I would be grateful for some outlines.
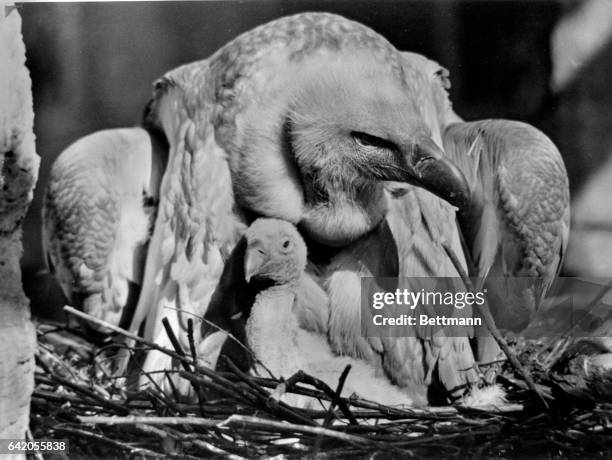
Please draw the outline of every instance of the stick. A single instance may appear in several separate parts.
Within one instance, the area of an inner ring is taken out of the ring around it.
[[[207,380],[194,374],[183,372],[185,371],[180,371],[179,375],[184,378],[195,384],[211,388],[216,391],[223,395],[225,395],[230,398],[233,398],[237,400],[246,400],[252,403],[253,402],[249,395],[242,394],[231,387],[215,382],[214,379]]]
[[[148,347],[162,352],[182,362],[190,363],[190,360],[186,357],[179,354],[167,348],[158,345],[152,342],[146,340],[128,331],[75,309],[73,307],[66,305],[63,309],[68,313],[100,326],[107,328],[121,335],[138,342]]]
[[[244,457],[240,456],[236,454],[232,454],[205,441],[199,439],[195,439],[191,441],[194,445],[206,450],[215,455],[220,455],[231,460],[248,460]]]
[[[186,355],[171,326],[167,318],[165,316],[162,320],[162,323],[168,337],[173,347],[178,354],[186,358]],[[191,368],[186,359],[185,361],[181,361],[182,366],[186,372],[191,372]],[[195,382],[191,381],[190,382],[196,395],[199,395],[199,386]],[[169,382],[173,388],[173,391],[177,394],[176,389],[170,377],[167,376]],[[196,363],[195,358],[193,364],[194,369],[197,367]],[[195,345],[192,349],[192,353],[195,353]],[[192,333],[192,327],[191,330]]]
[[[340,398],[344,385],[352,366],[349,363],[344,369],[339,378],[337,387],[335,392],[338,398]],[[336,400],[332,400],[329,408],[328,415],[324,421],[323,426],[327,427],[331,422],[334,416],[334,409],[336,405]],[[351,422],[351,424],[355,424],[357,420]]]
[[[242,371],[227,357],[223,357],[224,360],[233,372],[244,382],[255,391],[256,395],[260,398],[267,408],[274,409],[270,407],[270,394],[264,390],[261,386],[254,382],[252,377]],[[301,422],[302,423],[307,422],[307,424],[318,425],[317,423],[312,420],[308,420],[308,418],[303,418],[301,414],[295,412],[294,408],[281,401],[277,401],[275,405],[277,410],[272,410],[273,413],[278,412],[276,415],[284,416],[284,418]],[[271,385],[272,389],[275,385]]]
[[[197,366],[197,350],[195,344],[193,324],[193,320],[192,318],[188,318],[187,322],[188,334],[188,339],[190,350],[191,356],[193,360],[194,364],[194,366]]]
[[[162,443],[167,439],[172,439],[176,441],[181,441],[188,436],[181,433],[173,432],[167,429],[161,429],[154,426],[142,424],[137,424],[133,426],[134,429],[147,435],[152,435],[158,437]],[[199,460],[200,457],[196,457],[191,455],[188,455],[183,452],[179,453],[171,453],[167,455],[175,458],[179,457],[183,460]]]
[[[269,411],[272,411],[274,415],[279,415],[286,419],[307,425],[318,426],[316,422],[297,412],[289,406],[281,402],[275,405],[277,407],[271,407],[266,403],[267,399],[258,394],[250,393],[246,388],[236,385],[229,381],[223,378],[218,376],[212,371],[205,369],[199,369],[210,378],[220,383],[215,383],[207,381],[201,377],[183,372],[179,372],[181,376],[195,383],[203,385],[208,385],[220,392],[225,393],[238,399],[246,399],[249,404],[257,406],[256,402],[260,402],[263,407]]]
[[[302,433],[306,434],[319,435],[344,441],[352,444],[363,445],[370,445],[377,444],[366,438],[339,432],[326,428],[318,426],[317,427],[270,420],[252,416],[232,415],[217,426],[222,427],[226,427],[242,429],[254,429],[279,433]]]
[[[335,392],[324,382],[317,378],[307,374],[300,370],[286,380],[286,391],[289,391],[298,382],[311,385],[325,393],[329,397],[331,401],[337,405],[347,418],[351,424],[359,424],[352,414],[349,408],[342,398]]]
[[[351,365],[349,363],[344,369],[338,380],[338,384],[336,389],[336,393],[339,398],[343,389],[347,376],[351,369]],[[325,417],[322,423],[323,427],[328,427],[331,423],[334,417],[336,416],[334,411],[335,405],[335,401],[331,400],[330,406]],[[323,440],[322,436],[317,436],[312,451],[312,456],[315,457],[317,456],[321,446]],[[355,415],[351,413],[351,414],[356,421]]]
[[[223,361],[226,363],[233,373],[237,376],[248,385],[257,393],[263,397],[267,399],[270,395],[260,386],[256,383],[253,380],[249,375],[241,371],[233,362],[230,358],[226,356],[222,356]]]
[[[496,325],[493,317],[488,306],[488,302],[485,302],[480,306],[482,318],[489,331],[508,358],[510,362],[515,369],[524,379],[528,386],[537,396],[545,408],[548,408],[548,404],[530,376],[520,363],[512,351],[507,344]],[[474,287],[469,277],[462,266],[456,254],[447,242],[443,242],[442,245],[448,256],[451,260],[466,287],[469,291],[474,292]]]
[[[210,427],[217,427],[223,420],[208,419],[190,416],[180,417],[139,416],[132,415],[119,417],[117,416],[99,416],[77,416],[80,422],[86,424],[97,424],[114,426],[121,425],[148,424],[146,425],[184,425]]]
[[[111,409],[120,413],[128,413],[129,411],[123,406],[100,395],[99,395],[92,390],[79,384],[73,382],[52,372],[52,371],[43,360],[39,360],[38,362],[53,380],[58,383],[74,390],[96,401],[107,409]]]
[[[190,315],[194,317],[200,321],[209,325],[213,327],[219,331],[224,333],[250,355],[254,362],[260,366],[268,373],[269,377],[275,379],[275,377],[272,373],[255,355],[251,349],[244,344],[236,337],[232,334],[213,322],[203,317],[201,317],[193,313],[176,309],[178,308],[164,307],[168,309],[182,312],[183,314]]]
[[[185,358],[187,357],[171,326],[166,316],[162,320],[162,324],[169,339],[176,353]],[[184,361],[180,361],[186,371],[191,371],[191,367]]]

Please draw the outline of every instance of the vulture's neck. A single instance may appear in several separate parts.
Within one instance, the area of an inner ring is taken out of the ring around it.
[[[298,325],[297,319],[293,311],[293,307],[295,299],[295,293],[285,287],[275,286],[262,291],[257,295],[246,324],[247,341],[256,358],[260,361],[277,377],[289,377],[300,369],[301,358],[296,345]]]
[[[352,181],[331,176],[330,172],[312,169],[302,170],[303,185],[306,210],[302,225],[310,236],[321,243],[331,246],[343,246],[363,236],[379,224],[382,220],[386,212],[386,202],[383,190],[382,184],[373,182],[359,181]]]

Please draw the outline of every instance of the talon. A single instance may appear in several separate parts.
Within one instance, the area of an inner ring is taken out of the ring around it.
[[[500,369],[497,365],[486,370],[484,374],[484,380],[487,385],[491,385],[496,382],[497,373],[498,375]]]
[[[485,368],[484,372],[481,371],[479,374],[481,379],[486,386],[490,386],[496,382],[497,375],[501,372],[502,367],[500,363],[490,363],[492,364],[481,365],[480,368]]]

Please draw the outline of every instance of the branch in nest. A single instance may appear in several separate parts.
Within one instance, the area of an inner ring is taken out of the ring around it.
[[[309,384],[322,391],[331,399],[332,403],[337,405],[350,422],[352,424],[356,424],[358,423],[343,399],[323,381],[307,374],[302,371],[299,371],[285,381],[286,387],[286,391],[288,391],[295,386],[297,382]],[[345,374],[342,384],[346,378]],[[330,406],[330,410],[332,410],[333,406]],[[346,367],[350,370],[350,366]],[[348,371],[345,369],[347,375]],[[342,388],[340,385],[340,391]]]
[[[308,426],[270,420],[260,418],[251,416],[232,415],[218,426],[239,429],[250,429],[280,433],[294,434],[299,433],[323,436],[340,440],[353,444],[360,445],[368,445],[374,447],[380,447],[377,443],[366,438],[339,432],[326,428],[318,426]]]
[[[255,393],[244,387],[237,385],[230,381],[219,376],[213,371],[203,368],[199,370],[215,382],[212,382],[199,376],[180,371],[180,376],[200,385],[209,386],[218,391],[229,395],[245,402],[249,405],[261,408],[275,415],[294,422],[310,425],[318,425],[314,421],[301,413],[282,402],[270,404],[269,398],[264,397],[260,394]]]
[[[522,376],[529,387],[537,396],[545,408],[549,407],[544,397],[535,384],[529,373],[525,370],[509,347],[496,325],[488,305],[487,300],[480,306],[482,319],[493,337],[508,358],[510,362],[517,372]],[[474,287],[468,275],[465,271],[458,257],[448,243],[444,242],[442,245],[447,254],[460,276],[468,291],[474,292]]]
[[[79,416],[77,417],[80,422],[85,424],[120,425],[132,425],[136,424],[159,425],[188,425],[210,427],[217,427],[221,421],[219,420],[188,416],[174,417],[144,416],[140,416],[132,415],[120,417],[114,416]]]

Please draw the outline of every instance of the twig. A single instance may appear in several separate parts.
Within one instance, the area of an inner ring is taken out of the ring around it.
[[[155,379],[151,377],[150,372],[145,372],[139,365],[140,373],[144,375],[157,391],[157,393],[151,388],[146,389],[146,393],[161,402],[175,413],[183,413],[178,407],[175,402],[170,399],[163,390]],[[164,373],[167,377],[167,372],[163,371],[159,371]]]
[[[60,384],[72,389],[96,401],[107,409],[111,409],[120,413],[128,413],[129,411],[123,406],[113,401],[108,400],[104,397],[99,395],[92,390],[69,380],[54,373],[52,371],[43,361],[39,361],[39,363],[45,370],[53,380]]]
[[[522,376],[529,387],[537,396],[545,408],[549,407],[544,397],[536,386],[530,375],[523,367],[507,344],[496,325],[488,305],[488,302],[484,302],[480,307],[482,318],[490,333],[508,358],[510,362],[517,372]],[[466,287],[469,291],[474,292],[474,287],[469,277],[465,271],[454,251],[447,242],[443,242],[442,245],[448,256],[451,260]]]
[[[188,416],[176,417],[142,416],[129,415],[127,416],[76,416],[81,423],[88,424],[98,424],[115,426],[120,425],[149,424],[147,425],[186,425],[210,427],[217,427],[223,420],[208,419],[197,417]]]
[[[281,401],[275,402],[275,406],[271,407],[270,402],[270,394],[264,390],[254,382],[254,379],[240,370],[228,357],[223,357],[224,361],[237,376],[251,388],[252,388],[268,409],[272,409],[272,412],[285,418],[289,415],[290,420],[298,421],[302,423],[305,422],[308,424],[317,425],[314,421],[304,417],[287,404]],[[276,386],[279,385],[275,381]]]
[[[234,390],[234,388],[223,385],[216,382],[212,379],[208,380],[197,375],[180,371],[180,376],[194,383],[202,386],[211,388],[219,393],[238,400],[249,399],[248,397],[246,398],[238,392]]]
[[[347,376],[351,369],[351,365],[349,363],[344,369],[339,378],[338,383],[336,390],[336,395],[340,398]],[[324,419],[322,425],[324,427],[328,427],[331,423],[335,415],[334,409],[336,404],[334,400],[330,401],[330,406]],[[317,436],[312,451],[313,458],[317,456],[321,446],[323,438],[322,436]],[[355,420],[355,416],[351,413],[351,414]]]
[[[63,404],[65,403],[69,403],[72,405],[77,405],[86,406],[94,410],[97,408],[106,408],[103,404],[97,401],[93,401],[88,398],[86,399],[82,399],[76,396],[55,392],[48,391],[39,389],[35,389],[32,394],[32,398],[39,398],[46,401],[50,401],[59,403]]]
[[[301,386],[295,386],[292,390],[293,393],[312,397],[316,399],[320,399],[331,400],[330,396],[319,390],[315,388],[308,388]],[[254,376],[248,376],[254,383],[263,387],[268,388],[274,389],[278,387],[279,380],[260,377]]]
[[[338,384],[335,393],[339,399],[343,390],[347,377],[352,367],[350,364],[345,367],[338,380]],[[324,421],[323,426],[328,427],[334,417],[334,409],[336,405],[336,400],[332,400],[329,408],[328,415]],[[351,424],[357,424],[353,417],[354,422],[351,422]],[[351,416],[353,415],[351,412]]]
[[[173,381],[169,372],[165,371],[164,372],[164,378],[167,382],[167,383],[170,388],[172,397],[176,401],[180,399],[180,396],[178,391]]]
[[[308,425],[312,425],[319,426],[316,422],[299,413],[294,409],[281,402],[271,406],[267,404],[267,398],[263,398],[260,394],[255,394],[242,387],[238,386],[227,380],[216,375],[214,372],[207,369],[199,369],[212,380],[216,380],[218,383],[209,382],[201,377],[184,372],[179,373],[181,376],[193,382],[204,385],[209,385],[216,390],[234,397],[238,399],[246,399],[249,404],[257,406],[257,402],[263,403],[262,408],[273,411],[274,415],[280,416],[293,422],[302,423]]]
[[[144,433],[148,435],[153,435],[159,438],[162,442],[166,439],[171,438],[174,440],[182,440],[187,436],[180,433],[174,432],[170,430],[166,429],[161,429],[154,426],[142,424],[137,424],[132,427],[140,432]],[[183,452],[179,453],[171,453],[167,455],[174,457],[178,457],[183,460],[187,459],[190,460],[199,460],[200,457],[190,456],[192,455],[187,455]]]
[[[207,442],[200,439],[195,439],[191,441],[195,445],[215,455],[220,455],[230,460],[246,460],[246,458],[236,454],[232,454]]]
[[[217,330],[225,334],[236,343],[244,350],[248,353],[255,363],[256,363],[263,369],[267,372],[270,378],[274,379],[276,378],[266,365],[258,359],[250,348],[243,343],[236,337],[232,334],[213,322],[209,320],[204,317],[201,317],[191,312],[183,311],[177,308],[165,307],[166,309],[173,310],[180,312],[186,315],[190,315],[194,317],[200,321],[209,325],[213,327]]]
[[[198,365],[198,358],[194,335],[194,327],[193,318],[187,318],[187,333],[190,352],[193,363],[194,370],[196,370]],[[205,416],[203,396],[202,395],[198,388],[194,387],[198,400],[199,409],[202,416]]]
[[[176,353],[180,355],[181,357],[186,358],[186,355],[171,326],[166,316],[162,320],[162,324],[169,339]],[[186,360],[182,360],[181,363],[183,367],[187,372],[191,372],[191,368],[188,364]]]
[[[186,355],[171,326],[167,318],[165,317],[162,319],[162,323],[168,337],[173,347],[178,354],[186,358]],[[199,386],[195,382],[191,381],[190,382],[195,393],[199,397]],[[191,368],[187,361],[181,361],[181,363],[186,372],[191,372]],[[167,378],[175,393],[176,393],[176,389],[173,382],[168,375]],[[195,353],[195,345],[192,349],[192,353]],[[195,358],[193,364],[195,370],[196,366]]]
[[[415,418],[439,421],[446,421],[450,420],[459,413],[458,406],[431,407],[426,409],[421,409],[387,406],[374,402],[357,398],[351,398],[350,401],[352,406],[379,411],[381,416],[397,418]]]
[[[162,439],[162,440],[168,437],[181,441],[190,443],[216,456],[221,456],[230,460],[246,460],[246,458],[229,452],[208,442],[198,438],[193,439],[193,437],[179,431],[167,428],[165,429],[160,429],[150,424],[142,423],[135,423],[134,427],[146,433],[151,433]],[[183,453],[181,453],[180,458],[187,458],[196,459],[199,457],[187,456]]]
[[[167,413],[167,409],[170,409],[173,413],[177,414],[181,414],[184,412],[171,400],[153,379],[149,379],[156,387],[158,391],[154,391],[153,388],[146,388],[145,393],[155,409],[159,410],[160,406],[166,408],[165,413]],[[159,404],[154,404],[157,402]]]
[[[352,444],[363,445],[373,445],[375,443],[369,439],[332,430],[324,427],[316,426],[299,425],[291,423],[275,421],[252,416],[232,415],[219,425],[221,427],[226,427],[242,429],[254,429],[266,431],[285,433],[302,433],[306,434],[319,435],[344,441]]]
[[[68,313],[93,323],[99,326],[105,327],[121,335],[145,345],[150,348],[160,351],[182,362],[190,363],[190,359],[185,356],[182,356],[176,352],[144,339],[133,333],[87,314],[66,305],[63,309]]]
[[[459,433],[455,433],[443,435],[438,435],[424,436],[411,440],[401,441],[395,444],[402,447],[415,446],[432,442],[439,443],[442,441],[466,436],[466,432],[461,432]],[[498,426],[490,426],[481,430],[470,430],[469,433],[472,436],[477,435],[496,434],[502,430],[502,425]]]
[[[331,399],[333,404],[334,402],[352,424],[357,424],[358,422],[352,414],[348,406],[342,398],[323,381],[317,378],[307,374],[300,370],[285,381],[287,390],[295,386],[295,384],[299,382],[311,385],[322,391]]]
[[[234,374],[240,378],[240,380],[244,382],[252,388],[252,389],[263,397],[267,398],[270,396],[262,387],[255,383],[253,378],[247,374],[241,371],[233,362],[230,358],[226,356],[222,356],[223,361],[225,362]]]
[[[195,344],[193,324],[193,319],[188,317],[187,324],[188,340],[190,349],[191,357],[195,366],[197,366],[197,350]]]

